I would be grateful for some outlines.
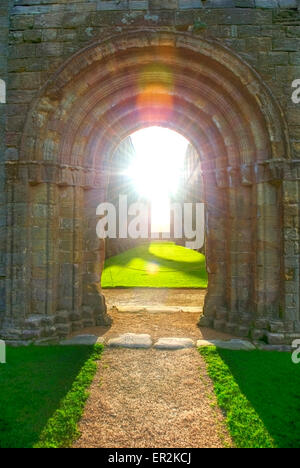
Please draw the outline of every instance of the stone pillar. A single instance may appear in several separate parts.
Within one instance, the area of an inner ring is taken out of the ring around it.
[[[21,341],[29,338],[24,330],[26,319],[30,313],[30,275],[30,252],[28,248],[30,217],[29,202],[29,187],[20,180],[10,180],[7,184],[7,232],[6,285],[6,308],[2,324],[2,331],[1,335],[3,339]]]
[[[226,331],[242,336],[248,336],[253,318],[253,262],[254,252],[253,234],[252,187],[243,186],[236,180],[234,184],[236,186],[228,188],[228,195],[229,199],[228,204],[229,208],[228,217],[227,265],[228,279],[227,299],[228,307],[228,321],[226,325]]]
[[[278,344],[278,339],[272,336],[272,331],[271,322],[280,320],[282,309],[281,293],[282,289],[282,217],[281,190],[278,184],[267,182],[262,182],[257,184],[256,189],[257,200],[256,201],[256,258],[255,271],[255,298],[256,314],[255,329],[253,333],[253,338],[258,339],[266,339],[271,344]]]
[[[58,202],[57,185],[48,183],[41,183],[30,187],[30,233],[31,267],[31,315],[53,316],[55,315],[57,299],[57,290],[56,286],[58,270],[57,265],[58,243]]]
[[[75,186],[64,186],[59,188],[59,258],[58,256],[59,266],[58,299],[57,310],[57,330],[61,336],[66,335],[73,331],[77,331],[84,326],[82,319],[82,277],[81,273],[83,257],[82,250],[82,225],[83,221],[82,198],[82,191],[81,187]]]
[[[46,342],[56,340],[55,316],[57,299],[57,283],[58,271],[57,264],[58,242],[58,218],[57,185],[46,182],[42,182],[33,184],[29,184],[24,176],[21,183],[22,190],[28,191],[27,239],[21,232],[22,240],[24,237],[24,252],[27,252],[27,257],[23,267],[26,281],[25,290],[27,294],[27,298],[26,302],[27,306],[23,328],[23,339],[30,340],[37,342]]]
[[[300,336],[300,305],[299,301],[300,293],[300,253],[299,249],[300,235],[299,227],[300,223],[300,180],[288,180],[283,182],[284,219],[284,307],[282,311],[282,318],[284,322],[283,326],[277,331],[282,333],[284,332],[285,341],[291,342]]]
[[[83,260],[84,264],[83,289],[83,306],[86,314],[90,314],[90,319],[94,318],[97,325],[109,325],[111,321],[108,315],[104,296],[101,291],[101,276],[103,269],[105,258],[105,241],[98,239],[96,232],[96,228],[98,220],[96,214],[97,207],[105,198],[105,190],[98,188],[94,188],[85,191],[84,212],[84,218],[83,227],[84,225],[83,243],[84,255]]]
[[[227,233],[225,212],[227,212],[225,190],[218,187],[215,182],[215,177],[211,173],[207,172],[203,176],[204,182],[206,221],[205,225],[206,227],[206,257],[208,276],[209,281],[207,294],[205,299],[204,314],[199,323],[200,326],[211,326],[222,327],[225,323],[224,319],[227,313],[226,292],[226,270],[227,266],[226,259],[226,239]]]

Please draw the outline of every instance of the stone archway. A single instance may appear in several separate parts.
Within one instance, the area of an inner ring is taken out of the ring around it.
[[[271,93],[254,70],[234,53],[214,40],[205,40],[190,34],[148,30],[119,35],[102,42],[93,43],[75,55],[51,77],[32,106],[23,135],[20,161],[8,165],[10,208],[15,221],[9,235],[11,245],[23,246],[22,262],[12,254],[8,267],[8,307],[4,323],[8,338],[39,339],[50,336],[64,335],[83,326],[107,323],[105,302],[99,289],[104,250],[96,235],[96,206],[105,200],[110,157],[120,141],[137,129],[152,125],[167,126],[186,136],[193,144],[201,157],[207,208],[207,264],[209,275],[209,287],[201,325],[210,326],[243,336],[277,339],[273,332],[284,332],[286,342],[294,330],[294,321],[285,316],[283,261],[282,191],[280,180],[290,155],[285,120]]]

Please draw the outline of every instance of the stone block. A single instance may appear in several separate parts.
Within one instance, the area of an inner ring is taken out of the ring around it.
[[[41,318],[41,322],[42,326],[49,327],[51,327],[55,325],[56,321],[56,317],[54,316],[42,316]]]
[[[76,321],[72,322],[72,331],[75,332],[76,332],[82,329],[83,328],[83,324],[81,320],[80,321]]]
[[[251,351],[256,349],[255,345],[248,341],[241,340],[237,339],[233,339],[228,341],[218,340],[198,340],[197,343],[197,347],[214,346],[215,346],[222,349],[237,350]]]
[[[152,340],[150,335],[146,334],[141,334],[127,333],[117,338],[110,339],[107,344],[111,347],[135,348],[150,348],[152,345]]]
[[[91,328],[96,326],[96,322],[95,319],[84,319],[83,318],[82,323],[83,328]]]
[[[285,329],[285,326],[283,322],[275,321],[271,321],[270,324],[270,329],[271,333],[284,333]]]
[[[236,335],[242,337],[247,338],[250,334],[250,327],[248,326],[239,325],[236,329]]]
[[[34,25],[34,17],[30,15],[16,15],[11,17],[11,21],[10,28],[13,30],[24,30],[32,28]]]
[[[35,329],[33,330],[23,330],[22,335],[22,340],[26,340],[24,341],[31,340],[35,340],[40,338],[42,334],[42,329]]]
[[[299,4],[297,4],[297,0],[278,0],[279,7],[282,8],[290,9],[297,8],[298,5],[299,7]]]
[[[225,331],[229,334],[233,334],[234,335],[236,331],[237,327],[237,323],[227,322],[225,327]]]
[[[56,316],[56,323],[59,324],[69,324],[70,322],[70,312],[66,310],[59,310],[61,311],[57,311]]]
[[[225,329],[226,321],[221,319],[222,320],[214,320],[214,326],[213,324],[214,328],[214,329],[222,331]]]
[[[25,32],[24,30],[23,36],[24,42],[33,43],[40,43],[42,40],[42,31],[40,30],[26,30]]]
[[[51,346],[58,345],[59,343],[59,338],[54,336],[50,337],[47,336],[46,338],[42,338],[37,340],[33,343],[35,347],[36,346],[41,346],[39,347],[46,346]]]
[[[257,341],[265,339],[266,335],[266,331],[264,330],[257,329],[253,329],[252,331],[251,329],[251,337],[254,342]]]
[[[187,9],[195,9],[202,8],[203,6],[203,2],[200,0],[178,0],[178,8],[182,10]]]
[[[300,47],[300,39],[296,38],[290,38],[289,37],[282,39],[283,38],[277,39],[273,39],[273,50],[293,52],[298,52]]]
[[[56,329],[59,337],[64,337],[70,335],[70,334],[72,331],[72,327],[71,323],[67,323],[61,324],[61,323],[56,325]]]
[[[149,11],[150,10],[156,10],[173,9],[177,9],[178,5],[178,0],[148,0]]]
[[[282,333],[275,333],[267,332],[267,338],[268,344],[273,345],[281,345],[285,343],[285,335]]]
[[[83,345],[87,346],[91,346],[96,344],[98,340],[98,336],[92,335],[79,335],[69,339],[61,341],[60,344],[62,346],[83,346]]]
[[[255,0],[255,6],[258,8],[277,8],[278,6],[278,1],[276,0]]]
[[[204,7],[207,8],[234,8],[235,6],[235,0],[206,0],[204,3]]]
[[[195,346],[195,344],[192,339],[186,338],[161,338],[154,344],[154,348],[162,350],[177,350],[182,349],[191,348]]]
[[[291,347],[287,345],[270,345],[258,342],[255,342],[255,344],[259,350],[273,352],[275,351],[280,352],[291,352]]]
[[[92,308],[88,306],[83,306],[82,309],[82,315],[83,319],[92,319],[94,317],[94,313]]]
[[[238,26],[237,31],[237,33],[238,37],[242,38],[249,37],[256,37],[260,36],[261,32],[261,27],[257,25],[245,25],[241,26]]]
[[[44,338],[51,338],[56,336],[57,330],[55,326],[48,326],[43,328],[42,327],[41,333],[41,337]]]
[[[31,330],[40,330],[41,328],[42,322],[42,318],[39,316],[32,316],[34,317],[30,317],[25,320],[25,327],[30,329]]]
[[[8,148],[5,152],[5,160],[9,160],[11,161],[18,160],[19,156],[19,152],[18,152],[17,148]]]
[[[235,0],[235,6],[241,8],[254,8],[255,6],[255,0]]]

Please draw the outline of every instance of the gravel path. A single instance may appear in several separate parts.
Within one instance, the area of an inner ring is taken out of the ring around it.
[[[91,390],[91,394],[86,407],[84,416],[80,424],[81,437],[73,447],[78,448],[117,448],[185,448],[200,447],[219,448],[232,444],[225,428],[222,413],[216,406],[211,382],[207,375],[204,361],[195,349],[172,351],[117,349],[106,349]]]
[[[231,441],[225,428],[223,415],[216,405],[211,381],[207,375],[205,363],[195,348],[176,351],[120,349],[106,348],[95,379],[91,388],[91,393],[80,426],[81,437],[73,447],[132,448],[184,448],[201,447],[218,448],[231,445]],[[141,312],[136,313],[118,312],[113,306],[143,305],[202,306],[206,291],[192,290],[132,290],[110,290],[105,292],[110,315],[114,319],[111,327],[96,327],[85,329],[84,333],[100,336],[107,341],[124,333],[149,333],[153,340],[165,337],[176,337],[196,339],[229,339],[233,337],[213,330],[198,327],[199,313],[186,312],[158,313]],[[82,334],[82,330],[74,334]]]
[[[140,305],[149,305],[154,306],[158,305],[171,306],[195,306],[199,307],[203,306],[207,290],[203,289],[193,289],[161,288],[136,288],[116,289],[105,289],[102,291],[105,297],[108,308],[115,306]]]
[[[73,333],[72,336],[87,334],[95,335],[104,338],[106,342],[110,339],[117,337],[122,334],[127,332],[141,334],[145,333],[150,334],[154,340],[165,337],[169,337],[190,338],[194,340],[204,339],[209,340],[213,339],[228,340],[235,337],[215,330],[204,328],[198,328],[199,313],[188,312],[153,313],[141,312],[133,313],[121,312],[113,309],[108,312],[114,321],[110,327],[90,327]]]

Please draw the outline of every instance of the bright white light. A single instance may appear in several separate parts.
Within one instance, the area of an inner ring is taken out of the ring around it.
[[[165,128],[157,127],[150,127],[134,133],[131,137],[136,153],[136,158],[129,172],[139,194],[151,200],[159,199],[163,196],[169,196],[176,193],[179,187],[180,180],[184,165],[184,160],[188,144],[188,142],[184,137],[173,131]]]
[[[176,194],[179,187],[184,167],[184,163],[187,147],[189,143],[184,137],[173,131],[165,128],[157,127],[150,127],[134,133],[131,137],[136,153],[136,157],[128,172],[132,180],[139,195],[146,198],[151,202],[152,208],[152,232],[168,232],[167,226],[170,226],[170,196]]]

